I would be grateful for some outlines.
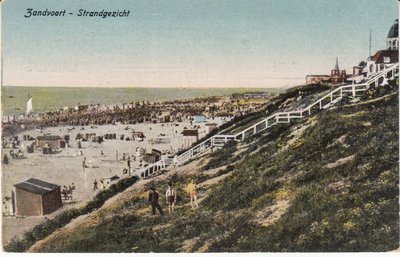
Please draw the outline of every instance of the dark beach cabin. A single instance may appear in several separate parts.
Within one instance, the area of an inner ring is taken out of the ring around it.
[[[56,149],[65,148],[65,143],[64,139],[59,136],[55,135],[47,135],[45,136],[38,136],[36,140],[36,147],[41,148],[48,146],[52,149]]]
[[[60,186],[55,184],[50,183],[37,179],[32,178],[26,181],[15,185],[16,197],[16,216],[40,216],[52,213],[59,208],[62,204],[61,197]]]

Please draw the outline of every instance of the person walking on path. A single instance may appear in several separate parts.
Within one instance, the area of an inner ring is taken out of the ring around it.
[[[150,202],[152,209],[152,216],[154,217],[156,213],[156,209],[158,210],[162,217],[163,216],[164,216],[163,210],[162,209],[158,202],[159,198],[159,194],[156,190],[154,186],[151,186],[149,193],[148,200]]]
[[[197,197],[196,186],[193,179],[191,179],[191,182],[186,186],[185,191],[189,194],[190,200],[190,201],[192,208],[198,208]]]
[[[128,155],[127,162],[129,177],[131,174],[131,160],[129,156]]]
[[[98,185],[97,187],[98,183],[97,180],[94,180],[94,187],[93,189],[94,191],[98,190]]]
[[[86,162],[86,158],[85,156],[82,162],[83,171],[85,172],[85,168],[87,167]]]
[[[174,190],[171,182],[169,182],[168,185],[168,187],[166,191],[165,198],[166,196],[166,201],[168,205],[169,214],[174,212],[174,205],[176,201],[176,195],[175,190]]]
[[[178,165],[178,157],[176,154],[173,159],[174,168],[176,168]]]

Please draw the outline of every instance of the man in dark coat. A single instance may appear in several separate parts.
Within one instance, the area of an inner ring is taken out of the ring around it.
[[[148,199],[151,205],[152,209],[152,212],[153,218],[156,212],[156,207],[157,209],[161,215],[162,216],[164,216],[163,210],[162,209],[158,202],[159,198],[159,194],[156,190],[154,186],[153,186],[150,188],[149,195]]]

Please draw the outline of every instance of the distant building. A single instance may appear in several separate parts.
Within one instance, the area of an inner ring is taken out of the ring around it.
[[[339,69],[338,58],[336,58],[336,62],[335,69],[333,70],[331,70],[331,74],[330,78],[329,83],[336,84],[344,83],[346,80],[346,70],[341,70]]]
[[[59,136],[53,135],[46,135],[44,136],[38,136],[36,139],[36,147],[42,148],[46,147],[50,147],[52,149],[58,149],[63,148],[65,147],[65,143],[64,139]]]
[[[199,135],[198,130],[196,130],[186,129],[185,131],[184,129],[182,133],[183,137],[183,141],[182,145],[183,149],[187,149],[187,148],[191,147],[192,144],[198,141],[198,137]]]
[[[306,84],[328,83],[331,84],[338,84],[346,82],[347,75],[346,74],[346,70],[341,70],[339,69],[338,58],[336,58],[336,61],[335,68],[332,70],[330,75],[307,75],[306,78]]]
[[[328,83],[330,76],[328,75],[307,75],[306,78],[306,84],[313,84],[324,83]]]
[[[26,181],[15,185],[16,195],[16,216],[39,216],[49,214],[53,212],[59,208],[62,204],[61,197],[60,186],[37,179],[32,178]]]

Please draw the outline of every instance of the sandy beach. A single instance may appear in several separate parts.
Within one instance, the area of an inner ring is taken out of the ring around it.
[[[64,201],[64,205],[75,206],[91,199],[98,191],[118,181],[118,180],[111,181],[107,179],[114,176],[121,178],[128,176],[128,174],[123,174],[123,169],[128,168],[127,161],[123,159],[124,152],[126,158],[130,155],[131,163],[131,175],[138,174],[142,158],[136,156],[137,149],[142,148],[149,154],[153,148],[163,152],[163,157],[175,154],[182,146],[182,130],[199,127],[199,139],[207,135],[206,122],[198,123],[183,122],[163,123],[150,124],[146,123],[131,125],[118,124],[114,125],[90,126],[76,127],[71,131],[72,126],[46,127],[43,131],[35,130],[25,131],[17,136],[22,139],[24,135],[29,135],[35,138],[44,134],[49,135],[70,136],[69,145],[58,153],[52,154],[45,154],[37,148],[33,153],[24,152],[25,159],[11,159],[8,165],[2,163],[2,197],[10,196],[15,184],[34,178],[59,185],[62,187],[74,184],[76,189],[73,193],[73,204],[70,200]],[[34,217],[24,218],[6,217],[3,223],[3,243],[6,243],[15,236],[19,237],[26,231],[43,221],[44,217]],[[81,142],[82,148],[78,150],[78,141],[74,139],[78,133],[94,133],[98,136],[102,136],[108,133],[116,133],[117,139],[105,140],[101,143],[88,141]],[[145,136],[144,141],[125,140],[127,136],[132,138],[132,131],[143,132]],[[225,122],[222,118],[214,118],[206,121],[215,123],[219,126]],[[166,143],[151,143],[157,138],[162,138]],[[2,154],[8,154],[11,148],[4,148]],[[98,181],[98,190],[94,190],[94,180]],[[29,145],[34,141],[22,141],[22,144]],[[83,169],[83,161],[85,157],[87,168]],[[104,179],[104,186],[99,182]],[[124,134],[124,140],[119,139]],[[46,216],[53,216],[54,213]],[[143,160],[142,165],[146,164]]]

